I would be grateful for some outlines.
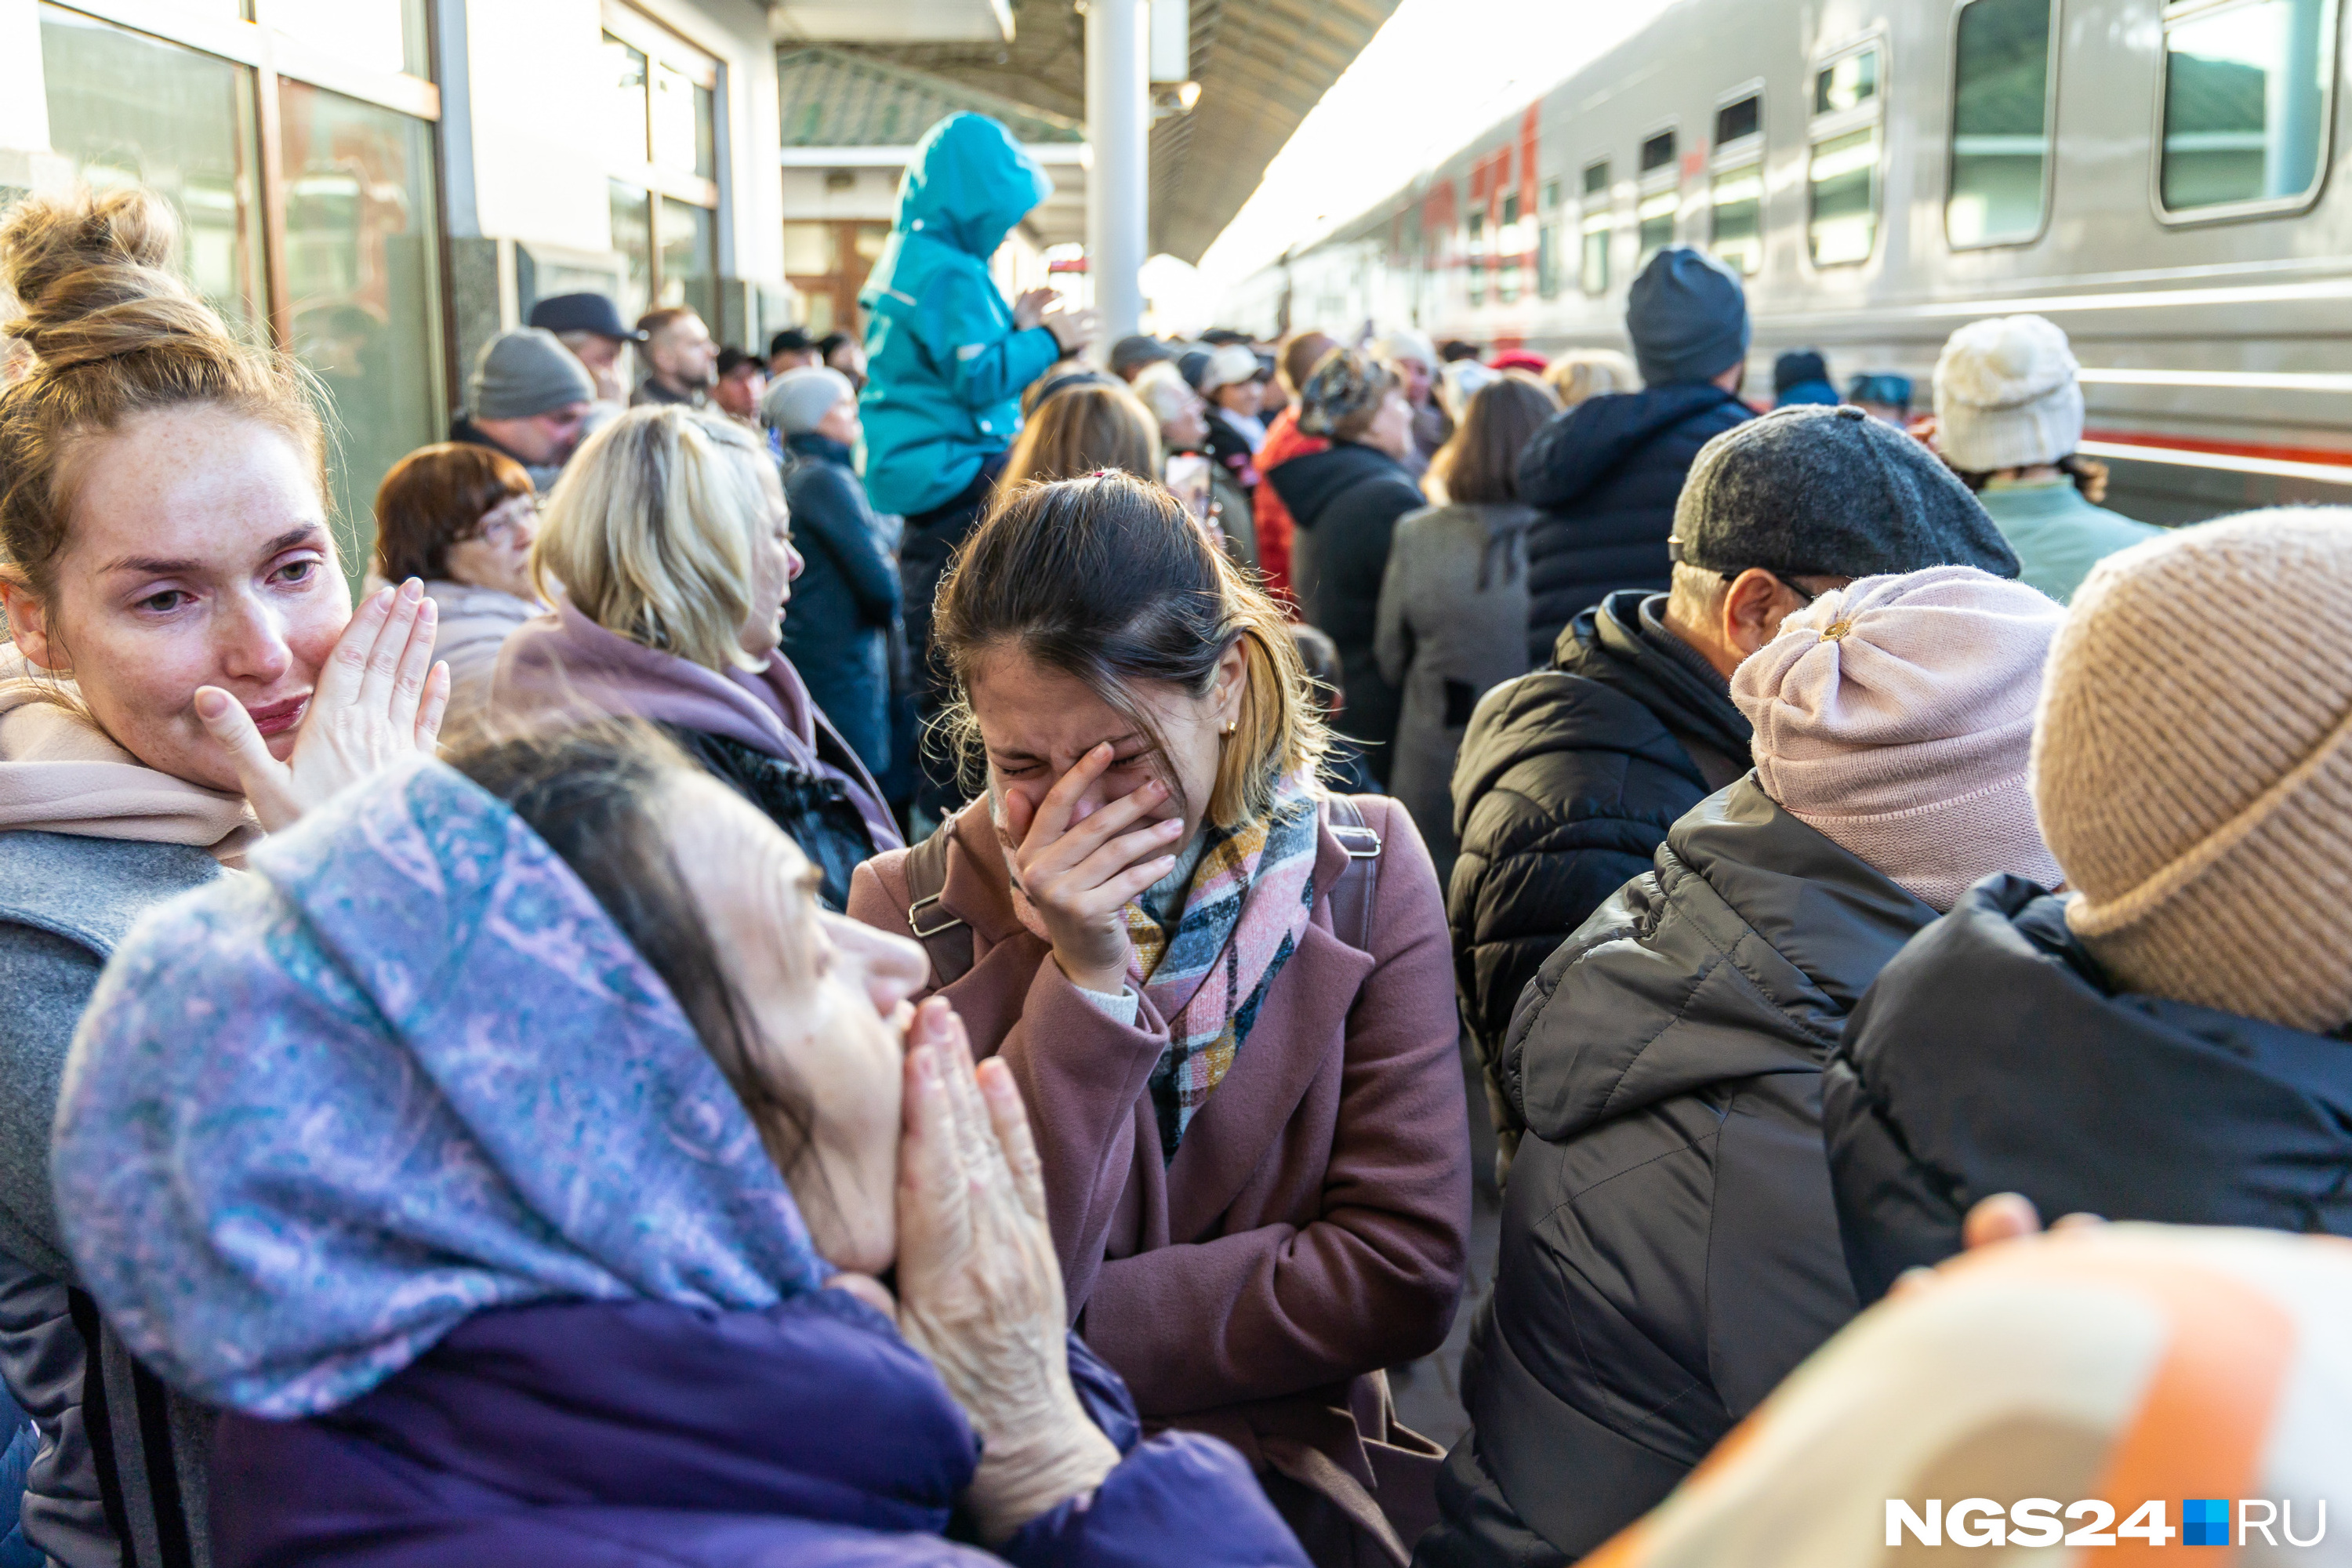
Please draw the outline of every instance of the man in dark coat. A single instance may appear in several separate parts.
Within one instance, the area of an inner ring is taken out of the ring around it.
[[[784,482],[793,542],[803,566],[793,583],[781,644],[819,708],[877,776],[889,765],[889,638],[901,616],[900,577],[854,467],[852,451],[860,431],[856,389],[844,374],[827,367],[803,367],[777,378],[762,397],[761,411],[783,437],[788,456]]]
[[[1377,607],[1398,518],[1428,503],[1401,460],[1412,443],[1411,410],[1395,374],[1355,350],[1328,355],[1301,390],[1300,430],[1332,440],[1328,450],[1295,457],[1267,476],[1296,521],[1291,572],[1306,621],[1328,634],[1339,650],[1344,703],[1334,728],[1362,747],[1370,775],[1385,788],[1390,753],[1402,709],[1402,693],[1381,674],[1376,652]]]
[[[1983,516],[1979,506],[1958,510],[1941,481],[1949,478],[1924,447],[1853,412],[1818,407],[1781,411],[1721,437],[1681,498],[1673,593],[1617,592],[1566,629],[1549,667],[1494,689],[1475,709],[1456,763],[1452,793],[1462,848],[1447,894],[1464,1016],[1484,1064],[1499,1140],[1497,1179],[1506,1177],[1520,1124],[1496,1075],[1506,1027],[1522,989],[1546,957],[1626,880],[1643,872],[1672,824],[1706,795],[1738,779],[1750,765],[1748,723],[1729,700],[1730,672],[1777,632],[1781,617],[1857,575],[1977,561],[1952,530]]]
[[[1671,247],[1654,256],[1632,286],[1625,321],[1645,386],[1643,392],[1598,395],[1553,419],[1528,443],[1517,470],[1520,498],[1543,514],[1528,535],[1530,661],[1540,666],[1574,617],[1618,589],[1661,591],[1669,586],[1667,541],[1685,472],[1708,439],[1752,416],[1738,396],[1749,340],[1749,324],[1739,279],[1719,260],[1690,247]]]

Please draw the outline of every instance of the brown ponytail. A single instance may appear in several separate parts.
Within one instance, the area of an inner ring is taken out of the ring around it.
[[[176,220],[161,197],[141,186],[23,201],[0,222],[0,280],[16,310],[0,330],[31,352],[30,372],[0,392],[0,572],[42,598],[52,589],[54,567],[69,541],[75,447],[84,437],[113,430],[135,416],[187,404],[211,403],[276,427],[296,443],[324,494],[324,435],[304,374],[289,356],[239,341],[183,280],[166,269],[177,236]]]

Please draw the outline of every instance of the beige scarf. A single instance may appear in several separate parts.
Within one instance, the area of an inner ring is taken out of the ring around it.
[[[239,862],[261,831],[242,797],[204,787],[144,765],[115,742],[90,716],[73,680],[34,665],[12,644],[0,644],[0,830],[34,829],[82,837],[181,844],[205,848],[227,865]]]

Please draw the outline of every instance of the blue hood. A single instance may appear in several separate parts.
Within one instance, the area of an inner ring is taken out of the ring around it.
[[[925,135],[901,181],[896,226],[900,232],[923,234],[983,260],[992,256],[1012,227],[1055,190],[1053,182],[1034,158],[996,120],[963,111],[940,120]]]

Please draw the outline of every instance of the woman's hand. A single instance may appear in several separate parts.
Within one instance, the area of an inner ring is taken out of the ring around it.
[[[1091,309],[1056,309],[1046,310],[1040,322],[1053,332],[1064,356],[1083,353],[1091,344],[1097,329],[1097,314]]]
[[[975,1075],[962,1023],[942,1000],[925,1002],[909,1031],[899,1186],[898,1321],[905,1338],[929,1359],[982,1439],[982,1458],[965,1500],[986,1540],[999,1542],[1052,1507],[1097,1487],[1119,1460],[1116,1449],[1085,1413],[1068,1373],[1064,1287],[1047,1219],[1041,1165],[1017,1089],[1003,1062],[991,1060]]]
[[[1110,764],[1114,748],[1108,742],[1094,748],[1055,784],[1034,812],[1019,794],[1005,795],[1006,826],[1014,845],[1014,865],[1023,892],[1041,917],[1050,936],[1056,963],[1074,984],[1113,995],[1124,992],[1130,948],[1123,910],[1126,905],[1171,869],[1183,826],[1181,819],[1145,821],[1145,814],[1168,799],[1167,785],[1155,779],[1074,824],[1076,803]]]
[[[322,668],[289,760],[278,763],[243,704],[220,688],[202,687],[194,694],[195,710],[207,731],[226,750],[248,802],[265,831],[278,832],[347,786],[416,753],[432,754],[449,695],[448,668],[431,659],[438,610],[414,577],[397,589],[384,588],[363,602]]]
[[[1048,287],[1026,290],[1015,299],[1013,304],[1013,317],[1016,331],[1026,331],[1040,325],[1046,308],[1058,300],[1057,291]]]

